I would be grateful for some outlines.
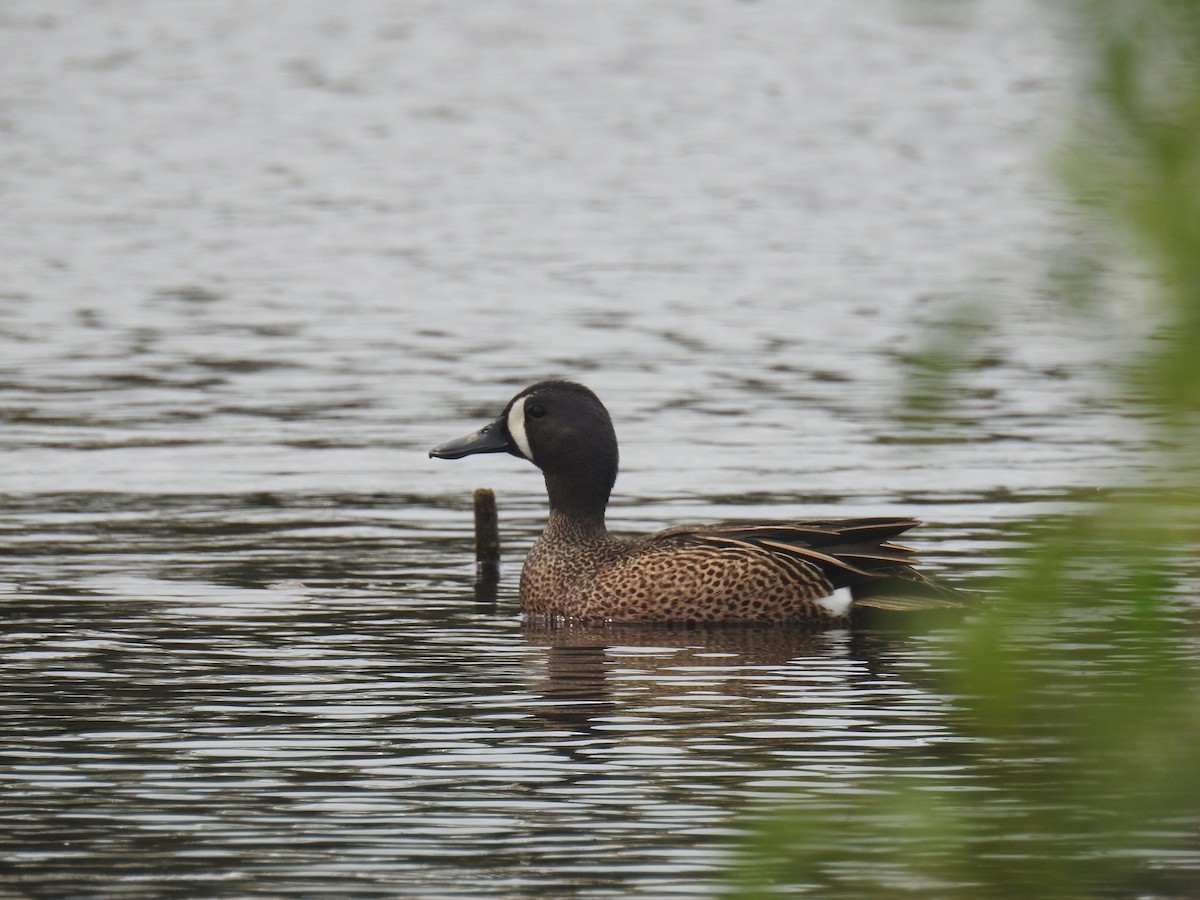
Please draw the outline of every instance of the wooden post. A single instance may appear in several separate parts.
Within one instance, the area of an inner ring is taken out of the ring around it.
[[[494,492],[488,488],[477,488],[474,493],[475,535],[475,545],[477,565],[480,575],[498,572],[500,549],[497,509]]]

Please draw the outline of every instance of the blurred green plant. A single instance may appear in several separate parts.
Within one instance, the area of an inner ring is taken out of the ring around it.
[[[864,780],[856,794],[818,814],[810,803],[766,813],[755,823],[731,876],[731,894],[742,897],[778,896],[782,884],[820,896],[1045,897],[1200,897],[1200,641],[1197,636],[1196,566],[1200,541],[1200,255],[1200,0],[1074,0],[1068,8],[1091,85],[1058,165],[1060,178],[1088,213],[1098,239],[1073,262],[1085,290],[1061,289],[1066,314],[1090,316],[1123,297],[1101,296],[1107,262],[1096,247],[1122,248],[1149,276],[1151,295],[1145,307],[1145,329],[1121,364],[1125,399],[1148,424],[1163,458],[1152,483],[1114,492],[1082,512],[1031,524],[1018,565],[994,586],[993,608],[954,634],[948,693],[955,698],[965,742],[952,750],[945,773],[895,768]],[[971,365],[973,341],[986,336],[991,323],[976,308],[952,317],[913,366],[908,416],[936,413],[952,394],[956,376]]]

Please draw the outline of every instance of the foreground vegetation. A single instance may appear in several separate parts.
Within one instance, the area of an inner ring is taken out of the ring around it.
[[[1195,896],[1200,854],[1200,676],[1197,641],[1200,518],[1200,0],[1079,0],[1068,7],[1092,83],[1060,160],[1058,176],[1088,214],[1093,230],[1071,267],[1083,277],[1057,285],[1067,315],[1133,320],[1121,307],[1136,303],[1145,333],[1132,336],[1114,388],[1149,428],[1158,470],[1074,515],[1033,524],[1019,568],[996,586],[994,609],[955,634],[947,693],[955,699],[969,738],[947,768],[976,774],[947,784],[937,773],[906,771],[902,765],[827,814],[785,807],[758,820],[730,879],[736,896],[776,896],[773,885],[812,885],[813,895],[979,897]],[[958,343],[956,353],[926,356],[915,394],[924,409],[953,395],[954,364],[969,357]],[[1144,276],[1135,280],[1107,278],[1114,247]],[[1081,622],[1094,639],[1079,642]]]

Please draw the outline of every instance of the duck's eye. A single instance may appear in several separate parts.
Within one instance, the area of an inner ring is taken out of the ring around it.
[[[527,415],[533,418],[542,418],[546,413],[545,408],[539,404],[534,404],[526,408]]]

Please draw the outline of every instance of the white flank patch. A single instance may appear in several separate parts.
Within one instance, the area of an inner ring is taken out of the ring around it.
[[[835,590],[831,595],[817,599],[817,602],[832,614],[839,617],[846,615],[852,603],[852,594],[850,588],[843,587]]]
[[[525,406],[529,396],[524,396],[514,403],[510,409],[507,420],[507,427],[510,435],[525,458],[532,462],[533,455],[526,431],[525,424]]]

